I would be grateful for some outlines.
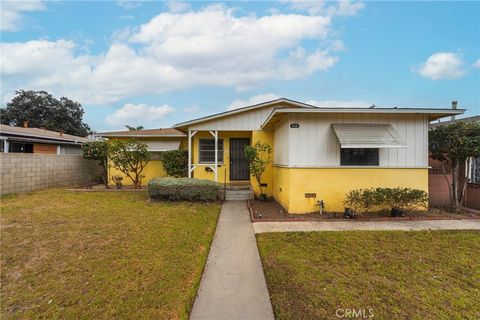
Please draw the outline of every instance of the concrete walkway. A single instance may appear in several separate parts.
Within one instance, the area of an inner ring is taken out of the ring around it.
[[[226,201],[223,205],[215,234],[198,292],[190,318],[194,320],[201,319],[274,319],[273,313],[253,230],[249,217],[249,213],[245,201]]]
[[[322,231],[336,231],[359,230],[444,230],[454,230],[461,229],[480,230],[480,219],[465,219],[461,220],[424,220],[402,221],[361,221],[311,222],[258,222],[253,224],[255,233],[278,232],[299,232]]]

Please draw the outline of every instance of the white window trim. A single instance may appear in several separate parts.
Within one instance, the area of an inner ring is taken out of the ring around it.
[[[215,140],[215,138],[199,138],[198,141],[198,163],[201,164],[215,164],[215,161],[202,161],[200,155],[200,141],[203,140]],[[218,164],[224,164],[225,156],[225,143],[224,138],[218,138],[218,144],[220,147],[220,141],[222,141],[222,160],[221,162],[219,158],[218,160]]]

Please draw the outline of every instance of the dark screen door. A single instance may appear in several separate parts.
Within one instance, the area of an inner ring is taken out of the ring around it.
[[[250,139],[246,138],[240,139],[242,138],[231,138],[230,141],[230,180],[250,180],[249,171],[249,165],[244,153],[244,147],[250,144]]]

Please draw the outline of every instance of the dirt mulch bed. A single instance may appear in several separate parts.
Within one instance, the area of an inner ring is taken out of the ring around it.
[[[143,185],[141,189],[136,189],[132,186],[130,185],[122,186],[122,188],[117,190],[116,186],[111,186],[107,189],[103,184],[98,184],[96,185],[85,185],[72,187],[67,189],[67,190],[71,191],[82,192],[145,192],[147,188]]]
[[[284,208],[274,200],[270,198],[265,201],[256,200],[252,200],[248,202],[252,222],[271,222],[294,221],[344,221],[350,221],[353,219],[347,219],[343,218],[343,212],[324,212],[322,216],[318,213],[298,214],[288,214]],[[373,212],[364,214],[353,220],[364,221],[391,221],[414,220],[447,220],[476,219],[480,219],[480,212],[474,211],[466,210],[459,214],[453,213],[437,208],[432,208],[426,212],[416,212],[404,217],[391,217],[389,212]]]

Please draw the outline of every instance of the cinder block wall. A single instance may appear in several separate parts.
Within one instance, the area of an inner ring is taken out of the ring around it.
[[[96,162],[83,159],[82,155],[61,155],[39,154],[7,153],[0,153],[0,195],[27,192],[51,187],[68,186],[87,184],[97,180],[101,173],[101,168]]]

